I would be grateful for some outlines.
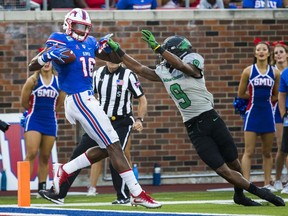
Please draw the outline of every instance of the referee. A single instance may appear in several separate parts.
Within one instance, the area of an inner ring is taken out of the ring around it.
[[[101,67],[94,73],[93,80],[94,91],[98,96],[99,101],[105,112],[110,119],[113,126],[119,137],[120,143],[124,151],[128,161],[131,166],[131,157],[130,153],[131,143],[130,133],[132,128],[138,131],[142,131],[144,118],[147,111],[147,102],[141,85],[136,74],[134,74],[131,70],[124,68],[121,64],[117,64],[106,62],[106,66]],[[113,184],[114,187],[117,193],[117,199],[111,203],[113,204],[125,204],[130,202],[130,194],[129,190],[116,170],[112,166],[110,162],[110,168]],[[101,172],[102,162],[100,161],[91,166],[90,181],[90,187],[87,195],[89,195],[90,190],[97,192],[96,191],[96,186],[98,178]],[[138,100],[138,115],[134,117],[133,115],[132,102],[133,97]],[[89,140],[88,143],[95,142],[87,136]]]

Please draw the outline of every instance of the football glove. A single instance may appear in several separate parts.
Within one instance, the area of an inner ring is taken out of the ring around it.
[[[148,30],[141,30],[142,37],[141,38],[146,42],[147,42],[153,51],[158,53],[160,54],[164,54],[162,53],[166,50],[158,43],[157,43],[155,38],[152,33]]]
[[[48,61],[57,60],[62,63],[65,63],[63,59],[64,58],[69,58],[69,56],[62,54],[65,52],[69,50],[69,49],[65,47],[61,47],[57,48],[56,46],[52,46],[51,49],[45,51],[40,57],[43,62],[43,63],[47,63]],[[42,65],[40,62],[39,63]]]
[[[109,39],[107,43],[113,51],[117,52],[117,51],[120,47],[121,46],[110,38]]]
[[[0,121],[0,130],[5,133],[9,128],[10,124],[1,120]]]
[[[108,40],[109,42],[110,37],[114,36],[113,35],[112,33],[110,34],[109,34],[103,37],[99,40],[99,47],[98,52],[101,53],[103,49],[106,53],[109,53],[107,54],[111,53],[112,50],[111,49],[107,44]]]
[[[153,51],[154,51],[161,46],[156,42],[155,38],[152,33],[148,30],[142,30],[141,32],[142,36],[141,38],[146,42],[147,42]]]

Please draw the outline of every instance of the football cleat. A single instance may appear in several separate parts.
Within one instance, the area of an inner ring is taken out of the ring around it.
[[[259,189],[259,190],[257,195],[261,198],[275,205],[276,206],[285,206],[285,202],[284,201],[281,197],[274,194],[268,189],[264,188],[263,188]]]
[[[125,204],[130,203],[130,198],[125,198],[127,199],[116,199],[116,200],[111,203],[115,205],[121,204]]]
[[[60,198],[54,193],[49,190],[48,191],[46,190],[40,190],[38,193],[45,199],[49,201],[59,205],[63,205],[64,203],[64,198]]]
[[[130,201],[132,206],[135,206],[139,205],[143,206],[147,208],[161,208],[162,204],[159,203],[152,198],[148,195],[144,192],[146,191],[142,191],[139,195],[135,197],[131,194]]]
[[[262,206],[261,203],[259,203],[247,197],[243,194],[237,194],[235,193],[233,197],[234,202],[239,205],[248,206]]]
[[[59,194],[61,185],[62,185],[62,183],[66,181],[69,175],[63,170],[63,164],[57,163],[55,164],[53,164],[53,169],[54,173],[53,184],[55,194]]]

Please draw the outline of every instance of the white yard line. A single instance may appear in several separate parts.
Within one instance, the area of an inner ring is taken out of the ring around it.
[[[197,200],[193,201],[164,201],[160,202],[164,205],[167,204],[171,205],[186,204],[205,204],[203,203],[212,204],[236,204],[231,200]],[[112,206],[111,202],[91,202],[87,203],[65,203],[64,205],[50,204],[31,204],[31,207],[51,207],[60,206],[71,207],[76,206],[74,207],[83,206]],[[17,203],[12,205],[0,205],[1,208],[1,206],[6,207],[18,207]],[[263,202],[263,200],[259,199],[255,199],[255,201],[259,202]],[[129,206],[132,205],[129,203],[127,204],[123,204]],[[288,202],[288,199],[284,199],[285,202]]]

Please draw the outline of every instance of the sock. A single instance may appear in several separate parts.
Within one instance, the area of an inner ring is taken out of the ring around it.
[[[137,197],[143,190],[136,179],[136,178],[131,168],[130,170],[119,173],[119,174],[128,187],[131,193],[134,197]]]
[[[86,154],[84,153],[82,154],[73,160],[63,165],[63,170],[69,175],[77,170],[87,167],[91,165],[91,163],[88,158]]]
[[[235,194],[242,195],[243,193],[243,189],[238,187],[234,187],[234,190]]]
[[[46,182],[39,182],[38,185],[38,191],[42,190],[46,190]]]
[[[247,191],[255,195],[258,188],[256,187],[258,186],[253,185],[255,184],[250,183],[249,188],[248,187]]]

